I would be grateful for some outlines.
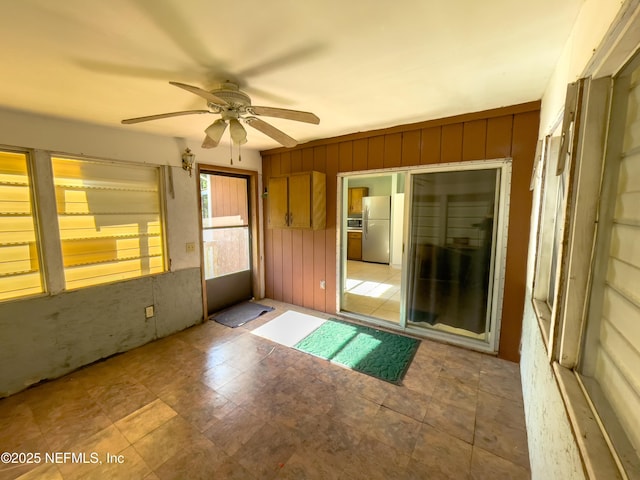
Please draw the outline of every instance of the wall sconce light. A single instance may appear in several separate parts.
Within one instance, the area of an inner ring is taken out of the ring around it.
[[[182,168],[187,171],[188,171],[190,176],[192,176],[192,172],[193,166],[195,159],[195,154],[193,154],[189,148],[186,148],[183,154],[182,155]]]

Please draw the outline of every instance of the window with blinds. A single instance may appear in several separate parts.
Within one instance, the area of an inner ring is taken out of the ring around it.
[[[636,59],[615,79],[607,162],[605,169],[600,219],[601,226],[595,260],[595,271],[586,330],[583,343],[579,370],[586,389],[623,464],[629,478],[640,478],[640,369],[640,247],[640,141],[640,55],[636,55]]]
[[[72,289],[158,273],[165,271],[163,239],[163,226],[160,189],[159,169],[155,167],[127,165],[89,160],[53,157],[52,164],[66,289]]]
[[[43,289],[39,263],[38,245],[29,171],[28,156],[24,153],[0,151],[0,301],[32,294],[42,293]]]

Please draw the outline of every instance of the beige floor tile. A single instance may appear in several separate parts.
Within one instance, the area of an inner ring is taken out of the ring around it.
[[[471,466],[471,478],[475,480],[527,480],[531,478],[529,470],[521,466],[515,464],[482,449],[474,446],[473,448]]]
[[[159,427],[178,414],[174,410],[161,400],[157,399],[118,421],[115,424],[129,442],[133,443]]]
[[[412,459],[427,467],[429,474],[428,478],[468,478],[471,465],[472,445],[458,438],[424,423],[419,433],[412,455]],[[415,465],[413,470],[418,470]]]

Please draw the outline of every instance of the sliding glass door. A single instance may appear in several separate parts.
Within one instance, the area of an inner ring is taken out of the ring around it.
[[[405,316],[407,327],[428,331],[435,336],[454,336],[474,343],[491,344],[495,336],[491,333],[497,329],[498,284],[503,258],[497,258],[498,244],[504,245],[506,229],[498,235],[505,222],[499,217],[505,210],[500,187],[503,167],[481,168],[476,164],[474,169],[433,171],[411,174],[410,181],[408,239]]]
[[[398,169],[370,174],[345,175],[343,185],[342,219],[343,241],[340,302],[342,313],[371,323],[488,351],[497,349],[507,231],[508,187],[510,180],[510,162],[506,160],[492,160],[407,169]],[[382,201],[385,206],[390,227],[382,242],[385,254],[384,259],[365,256],[364,240],[375,203]],[[358,201],[358,208],[349,200],[362,191],[366,192]]]

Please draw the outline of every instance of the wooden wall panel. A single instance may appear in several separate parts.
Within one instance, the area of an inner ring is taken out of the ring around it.
[[[282,238],[284,229],[272,229],[272,250],[273,260],[272,264],[273,274],[273,298],[276,300],[283,301],[283,271],[284,273],[283,264],[283,245]]]
[[[486,143],[487,123],[486,119],[467,122],[463,123],[463,135],[462,158],[463,161],[469,161],[486,159]]]
[[[291,152],[284,152],[281,154],[280,161],[280,168],[281,174],[287,174],[291,173],[291,168],[292,164],[291,159]]]
[[[273,258],[273,250],[272,229],[267,228],[267,222],[266,215],[263,215],[264,245],[264,258],[265,270],[264,274],[265,280],[265,296],[268,298],[273,298],[273,283],[274,279]],[[269,177],[272,176],[271,167],[272,156],[263,157],[263,164],[262,168],[263,180],[263,185],[267,187]],[[264,202],[263,207],[265,211],[268,209],[269,198],[267,197]]]
[[[384,156],[384,147],[385,137],[382,135],[376,136],[369,139],[368,146],[367,169],[371,170],[375,169],[379,169],[383,168]]]
[[[314,276],[313,279],[314,284],[313,289],[314,298],[313,299],[313,309],[325,312],[326,306],[326,243],[325,230],[318,230],[313,232],[314,234],[314,246],[313,269]],[[321,288],[321,282],[325,282],[325,288]]]
[[[352,142],[344,142],[339,144],[339,159],[338,172],[347,172],[352,171],[353,167],[353,146]]]
[[[402,133],[393,133],[385,136],[383,163],[383,168],[392,168],[401,166],[402,148]]]
[[[291,246],[292,268],[292,303],[296,305],[304,305],[304,292],[303,277],[304,273],[303,256],[303,230],[294,230],[291,232],[292,238]]]
[[[273,298],[278,295],[283,299],[290,297],[285,291],[291,289],[291,303],[335,314],[336,282],[336,224],[337,204],[336,197],[338,172],[362,171],[395,165],[391,152],[399,152],[400,165],[409,166],[513,156],[510,222],[508,237],[506,273],[499,357],[517,361],[523,308],[531,198],[531,193],[528,188],[538,132],[539,102],[433,121],[403,127],[395,127],[389,131],[366,132],[300,146],[293,149],[276,149],[263,153],[263,177],[266,186],[269,177],[289,168],[291,172],[317,169],[327,174],[327,228],[321,231],[295,230],[273,234],[273,230],[265,228],[265,266],[266,296]],[[320,280],[326,281],[326,291],[320,288]]]
[[[302,150],[302,171],[309,171],[313,170],[314,159],[314,155],[313,148],[306,148]]]
[[[507,115],[498,117],[487,119],[487,134],[486,155],[488,159],[501,158],[507,158],[511,156],[511,150],[512,144],[511,140],[513,127],[513,115]]]
[[[303,246],[302,251],[303,252],[302,259],[303,273],[302,277],[303,293],[303,302],[302,306],[309,308],[313,308],[314,304],[314,261],[315,257],[314,252],[314,231],[310,230],[303,230],[302,233]]]
[[[358,171],[367,169],[368,148],[368,139],[359,139],[352,142],[353,144],[353,160],[352,171]]]
[[[293,173],[301,172],[303,171],[302,164],[302,154],[301,150],[295,150],[291,152],[291,168],[290,172]]]
[[[327,145],[327,168],[326,172],[327,180],[327,210],[325,246],[326,254],[325,264],[326,272],[325,311],[331,313],[336,313],[336,242],[337,192],[337,169],[339,154],[339,144]]]
[[[424,165],[431,164],[435,164],[440,162],[441,154],[441,138],[442,128],[439,126],[423,129],[421,131],[421,151],[420,164]]]
[[[530,181],[538,134],[539,112],[531,112],[515,115],[513,120],[512,151],[511,206],[509,217],[509,227],[507,251],[504,295],[499,353],[501,357],[514,361],[519,361],[519,345],[522,328],[521,324],[524,302],[531,205],[532,197],[529,191]]]
[[[404,166],[414,166],[420,164],[421,132],[420,130],[415,130],[411,131],[405,132],[402,135],[402,142],[401,165]]]
[[[453,124],[442,126],[441,139],[441,155],[440,162],[445,163],[456,162],[461,161],[462,157],[463,131],[463,124],[460,123]]]
[[[293,303],[293,285],[295,281],[293,274],[293,256],[289,254],[292,250],[292,230],[282,230],[282,292],[281,296],[283,301],[289,303]]]

